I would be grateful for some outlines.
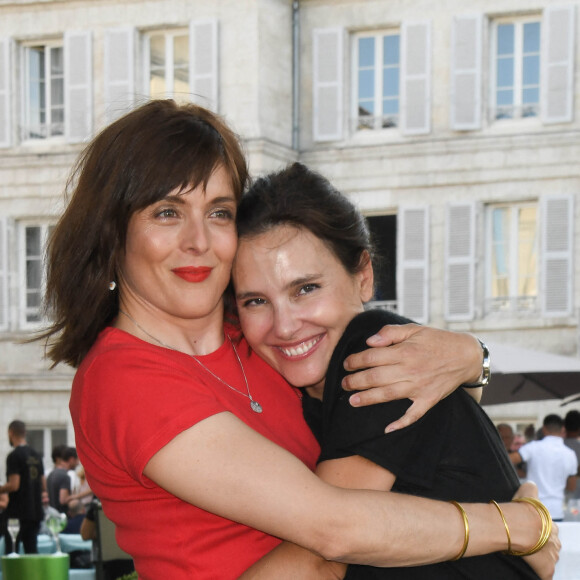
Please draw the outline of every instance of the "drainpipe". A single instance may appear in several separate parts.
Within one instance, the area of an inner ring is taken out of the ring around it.
[[[294,151],[299,151],[299,122],[300,104],[299,100],[300,96],[300,39],[299,6],[299,0],[293,0],[292,13],[293,40],[292,55],[293,60],[292,65],[292,74],[293,78],[292,83],[292,147]]]

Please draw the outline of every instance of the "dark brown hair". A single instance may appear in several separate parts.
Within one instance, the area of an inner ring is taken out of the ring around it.
[[[289,225],[309,231],[324,243],[341,263],[347,272],[352,275],[360,271],[367,262],[369,257],[373,258],[373,246],[366,220],[348,198],[341,193],[323,176],[299,163],[295,163],[280,171],[270,174],[257,180],[243,197],[238,209],[237,222],[239,238],[256,236],[280,225]]]
[[[103,328],[113,320],[118,312],[118,293],[109,291],[109,282],[118,279],[119,261],[124,251],[129,220],[134,213],[162,199],[169,193],[206,185],[216,167],[223,166],[229,175],[236,198],[240,199],[248,178],[247,166],[238,138],[219,117],[204,108],[191,104],[179,105],[171,100],[155,100],[142,105],[105,128],[87,147],[79,158],[67,184],[70,200],[49,241],[47,261],[47,286],[45,300],[47,315],[54,323],[39,337],[47,339],[47,354],[54,364],[65,362],[75,367],[79,365]]]

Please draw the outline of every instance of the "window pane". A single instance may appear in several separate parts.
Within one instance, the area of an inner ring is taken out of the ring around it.
[[[510,212],[509,208],[497,208],[492,211],[492,298],[509,296],[509,274],[508,269],[510,261],[509,249],[510,223]]]
[[[41,227],[27,227],[25,231],[26,243],[26,256],[40,257],[41,252]]]
[[[537,296],[537,265],[536,242],[536,207],[526,207],[519,210],[518,221],[518,296]]]
[[[535,22],[531,23],[524,23],[524,30],[523,49],[524,53],[536,52],[540,51],[540,22]]]
[[[374,67],[375,63],[375,39],[371,37],[369,38],[360,38],[358,44],[358,67]]]
[[[359,91],[358,89],[359,100],[371,99],[374,98],[375,88],[375,78],[373,70],[360,70],[359,73]]]
[[[50,52],[50,58],[51,76],[63,76],[64,72],[63,59],[63,49],[59,47],[53,47]]]
[[[512,55],[514,52],[514,24],[502,24],[497,26],[497,55]]]
[[[374,116],[374,100],[369,100],[363,101],[359,101],[358,112],[359,116]]]
[[[384,37],[383,42],[383,61],[384,65],[399,65],[400,59],[400,41],[399,43],[400,38],[399,35],[389,35]]]
[[[513,103],[513,90],[501,90],[497,92],[497,106],[511,106]]]
[[[514,58],[503,58],[497,60],[497,87],[512,87],[514,83]]]
[[[398,97],[393,99],[387,99],[383,100],[383,115],[395,115],[399,113],[399,101]]]
[[[26,429],[26,439],[28,444],[43,457],[44,445],[44,429]]]
[[[165,78],[166,54],[165,39],[165,35],[154,35],[149,38],[150,52],[150,96],[155,97],[164,96],[167,90]]]
[[[45,122],[45,56],[43,47],[30,47],[28,50],[28,104],[28,137],[42,138],[42,127]]]
[[[384,69],[383,74],[383,97],[397,97],[399,94],[399,67],[395,68],[390,68]]]
[[[26,283],[27,289],[31,290],[40,288],[41,282],[42,277],[41,264],[39,260],[28,260],[26,264]]]
[[[524,89],[522,93],[522,100],[523,104],[535,104],[539,103],[539,89],[535,88],[531,88],[529,89]]]
[[[189,37],[186,35],[182,35],[174,37],[174,92],[180,94],[186,94],[190,92],[189,81]]]
[[[540,81],[540,59],[539,55],[533,55],[531,56],[527,56],[523,58],[523,85],[538,85]]]

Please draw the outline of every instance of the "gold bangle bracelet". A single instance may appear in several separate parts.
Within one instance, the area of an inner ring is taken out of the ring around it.
[[[507,538],[507,542],[508,546],[507,547],[506,553],[511,553],[511,537],[508,525],[505,517],[501,508],[498,503],[494,500],[491,500],[491,502],[497,509],[503,522],[506,532]]]
[[[453,504],[459,511],[461,516],[463,520],[464,528],[464,542],[462,548],[456,557],[453,558],[449,561],[457,561],[463,557],[467,549],[469,541],[469,524],[468,520],[467,515],[463,507],[456,501],[450,501],[449,503]]]
[[[533,506],[536,510],[541,520],[542,526],[540,536],[537,543],[530,549],[524,552],[509,551],[508,554],[516,556],[527,556],[535,553],[542,549],[549,539],[552,531],[552,521],[551,516],[547,508],[538,500],[535,498],[526,497],[522,498],[517,498],[511,501],[518,502],[524,502]]]

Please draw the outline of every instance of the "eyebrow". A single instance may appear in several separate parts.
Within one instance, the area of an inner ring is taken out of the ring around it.
[[[309,283],[311,283],[318,279],[322,276],[319,272],[315,274],[308,274],[299,278],[294,279],[284,286],[283,290],[286,290]],[[262,295],[262,292],[254,291],[247,291],[245,292],[236,293],[236,298],[241,300]]]

